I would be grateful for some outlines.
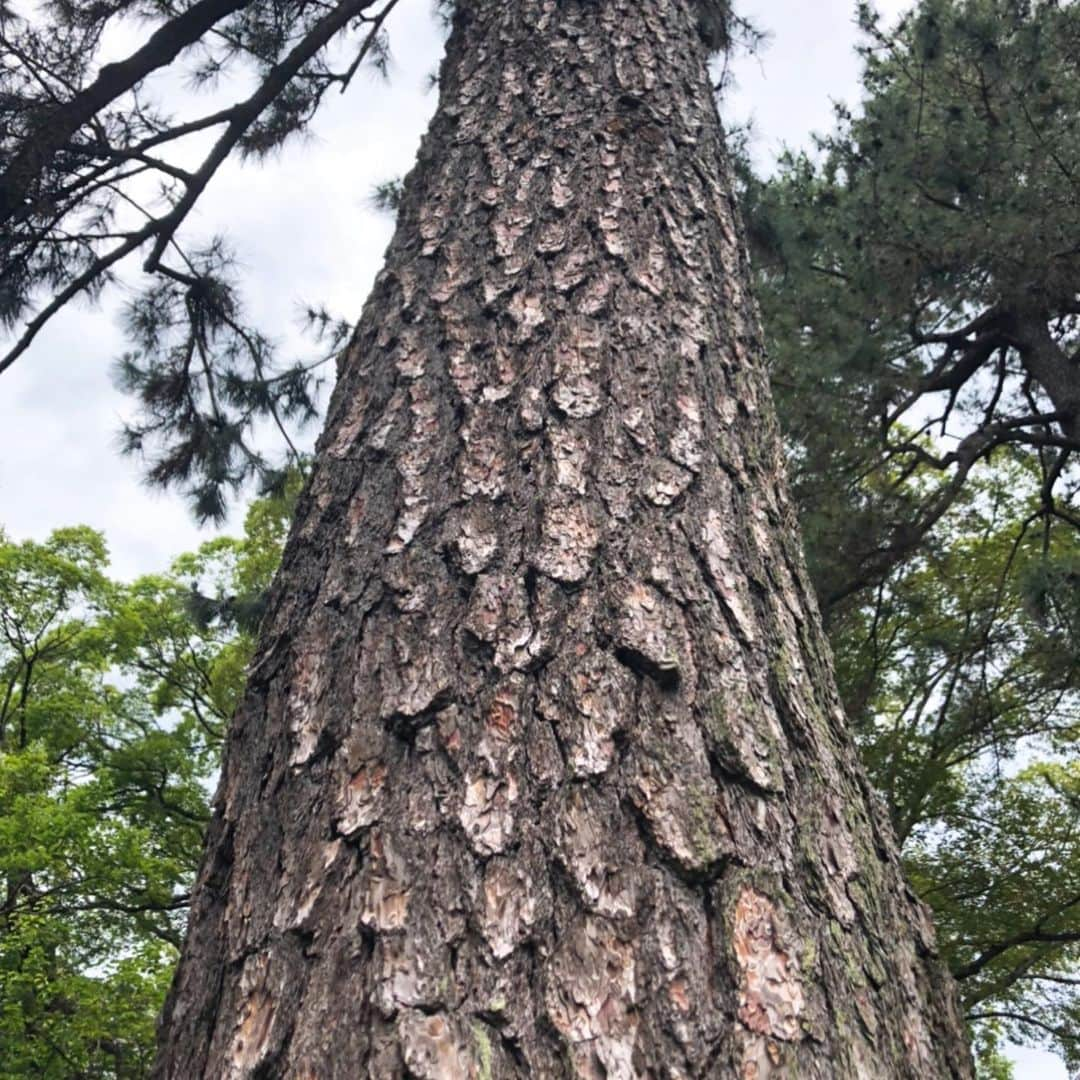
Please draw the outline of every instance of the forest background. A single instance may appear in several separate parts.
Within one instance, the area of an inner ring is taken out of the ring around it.
[[[285,356],[310,354],[311,346],[298,330],[303,303],[316,302],[344,315],[355,315],[380,262],[392,222],[371,203],[373,188],[408,169],[435,99],[426,83],[442,48],[439,25],[418,18],[415,4],[396,13],[389,25],[393,55],[388,82],[372,75],[349,94],[320,110],[309,140],[260,165],[228,163],[201,204],[193,228],[208,235],[225,228],[237,253],[250,322],[279,340]],[[105,588],[99,572],[118,582],[164,571],[178,555],[198,549],[216,530],[196,528],[182,498],[153,494],[140,484],[136,466],[117,455],[116,430],[132,413],[131,401],[111,387],[105,373],[126,347],[119,323],[120,292],[98,309],[69,309],[39,339],[32,354],[4,375],[0,404],[0,428],[5,434],[0,471],[0,523],[12,539],[45,539],[55,528],[84,522],[106,537],[112,562],[107,565],[92,536],[71,533],[55,551],[37,551],[36,559],[63,576],[65,561],[83,567],[68,583],[75,598]],[[746,4],[741,12],[772,35],[764,50],[735,59],[724,111],[733,129],[753,118],[755,133],[746,144],[758,176],[774,172],[781,147],[810,148],[810,134],[834,128],[832,100],[858,101],[860,64],[853,47],[858,37],[850,4],[831,0],[811,9],[790,3]],[[989,484],[939,536],[932,584],[919,563],[900,585],[901,613],[964,608],[982,589],[996,590],[1009,523],[1022,518],[1026,475],[1018,463],[1003,484]],[[149,639],[145,628],[195,581],[212,594],[219,576],[226,592],[244,591],[264,579],[284,518],[272,506],[255,519],[253,542],[239,550],[221,542],[202,558],[181,564],[171,578],[108,597],[115,619],[109,631],[133,662]],[[1004,1044],[1020,1079],[1066,1075],[1058,1058],[1036,1048]],[[220,696],[202,718],[213,728],[227,712],[236,665],[230,653],[220,667]],[[1039,600],[1038,589],[1016,578],[1010,600],[1025,619]],[[996,809],[1021,818],[1042,812],[1018,788],[1014,804]],[[243,508],[240,504],[220,527],[221,536],[242,534]],[[173,836],[179,851],[197,847],[198,822]],[[223,637],[220,622],[205,633],[206,656],[216,656]],[[971,915],[961,905],[941,916],[946,934]],[[145,871],[160,874],[163,889],[177,869],[168,860]],[[760,235],[762,261],[779,250],[776,236]],[[176,767],[193,781],[203,761],[197,757]],[[848,622],[852,642],[866,631],[861,615]],[[850,688],[866,682],[865,672],[842,672]],[[810,525],[828,543],[828,514]],[[896,16],[905,4],[878,5],[885,17]],[[791,385],[787,407],[791,416],[801,388]],[[761,223],[769,219],[768,199],[757,200]],[[1026,1028],[1011,1036],[1033,1042],[1039,1033]],[[934,643],[922,643],[927,664],[934,663]],[[86,642],[91,666],[101,640]],[[819,425],[830,420],[820,412],[802,419]],[[875,692],[894,698],[901,690],[893,686]],[[194,786],[188,811],[198,816]],[[137,734],[142,717],[126,717]],[[158,625],[167,634],[192,630]],[[893,629],[903,639],[903,617]],[[1012,777],[1025,762],[1005,769]],[[869,711],[881,700],[860,702]]]

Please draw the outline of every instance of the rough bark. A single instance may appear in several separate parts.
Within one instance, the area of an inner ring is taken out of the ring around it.
[[[1014,318],[1009,330],[1009,338],[1015,343],[1026,371],[1043,389],[1059,417],[1059,425],[1065,438],[1080,445],[1080,354],[1069,356],[1050,332],[1051,319],[1043,312],[1025,312]]]
[[[397,232],[342,369],[315,471],[286,552],[244,704],[235,722],[184,955],[163,1021],[158,1077],[588,1077],[968,1077],[971,1070],[951,984],[937,959],[929,917],[904,884],[890,828],[862,774],[840,709],[788,499],[746,266],[693,0],[475,0],[460,5],[441,78],[441,103],[406,189]]]

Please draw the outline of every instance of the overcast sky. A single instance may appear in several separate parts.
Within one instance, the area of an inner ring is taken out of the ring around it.
[[[346,96],[331,95],[306,143],[293,145],[277,160],[261,166],[227,165],[218,175],[188,226],[188,236],[226,231],[241,261],[250,314],[267,333],[299,348],[295,314],[301,301],[319,302],[349,318],[357,316],[382,259],[393,223],[369,207],[373,186],[408,171],[436,99],[425,87],[441,56],[442,37],[425,0],[405,0],[390,21],[393,62],[388,84],[374,76],[357,79]],[[108,367],[125,349],[117,324],[120,295],[101,308],[73,310],[60,317],[0,380],[0,525],[12,538],[42,538],[55,527],[85,522],[105,532],[119,577],[163,569],[174,556],[209,538],[212,532],[196,527],[181,499],[148,491],[141,483],[135,463],[117,455],[116,435],[126,402],[111,386]],[[730,93],[725,116],[732,123],[752,118],[757,134],[754,151],[759,167],[768,168],[782,146],[806,146],[810,132],[829,128],[833,101],[857,102],[859,64],[855,53],[854,0],[741,0],[739,10],[772,36],[762,54],[735,62],[736,88]],[[1048,1055],[1025,1051],[1018,1056],[1018,1080],[1066,1080],[1065,1067]],[[879,9],[891,18],[908,5],[902,0],[879,0]],[[238,528],[241,510],[227,527]]]
[[[265,332],[283,342],[286,357],[306,348],[296,329],[299,303],[312,300],[350,318],[358,315],[390,236],[392,221],[369,206],[374,185],[407,172],[436,101],[426,84],[442,53],[442,36],[425,0],[404,0],[390,22],[393,62],[388,83],[373,74],[358,78],[346,96],[331,94],[306,142],[294,144],[275,160],[260,166],[231,163],[221,170],[189,222],[186,234],[191,241],[225,231],[239,257],[250,314]],[[125,348],[118,325],[123,293],[115,289],[102,307],[73,309],[60,316],[0,381],[0,525],[13,537],[41,537],[59,525],[87,523],[106,532],[117,574],[125,576],[156,570],[209,535],[195,526],[180,498],[154,493],[141,484],[136,462],[118,456],[116,434],[128,403],[111,385],[109,367]],[[782,145],[803,145],[809,132],[829,127],[833,99],[858,99],[858,63],[854,53],[853,0],[819,0],[813,5],[785,0],[744,0],[741,10],[773,37],[760,56],[740,58],[727,112],[735,123],[753,118],[758,135],[754,150],[760,167],[768,167]],[[882,7],[889,15],[903,8],[902,0],[891,0]],[[240,509],[226,528],[239,526]],[[137,285],[138,271],[132,266],[129,280]]]
[[[390,22],[393,63],[388,84],[373,74],[358,78],[346,96],[331,93],[307,142],[294,144],[279,158],[261,166],[230,163],[217,176],[186,228],[191,241],[226,231],[240,259],[250,314],[266,333],[287,343],[286,356],[305,347],[297,332],[296,312],[301,301],[317,301],[350,318],[358,315],[390,236],[392,222],[368,204],[373,185],[408,171],[436,99],[425,87],[442,53],[442,34],[429,13],[429,0],[404,0]],[[121,291],[115,289],[101,309],[72,309],[60,316],[0,381],[0,525],[13,537],[41,537],[57,526],[84,522],[106,532],[117,573],[124,576],[160,569],[210,535],[195,526],[180,498],[153,493],[141,484],[136,462],[118,456],[116,434],[128,403],[111,385],[109,367],[125,348],[118,326]],[[767,167],[782,144],[804,145],[809,132],[829,127],[832,100],[858,98],[858,64],[854,52],[853,0],[820,0],[812,5],[785,0],[743,0],[741,10],[773,37],[761,55],[742,59],[736,64],[737,86],[730,96],[729,115],[737,122],[753,117],[758,134],[755,150],[759,165]],[[891,0],[882,7],[889,15],[903,8],[902,0]],[[239,510],[228,527],[239,527]],[[134,265],[129,280],[139,282]]]

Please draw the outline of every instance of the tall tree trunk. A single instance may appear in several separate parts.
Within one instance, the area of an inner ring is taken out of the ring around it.
[[[398,229],[345,362],[319,453],[275,589],[245,703],[236,720],[181,967],[164,1018],[158,1077],[436,1078],[539,1077],[967,1077],[971,1070],[951,984],[938,962],[928,915],[904,885],[891,831],[861,771],[841,713],[791,511],[695,0],[471,0],[460,3],[441,78],[441,103],[405,191]]]

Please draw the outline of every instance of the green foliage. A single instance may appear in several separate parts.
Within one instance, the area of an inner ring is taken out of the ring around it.
[[[1004,447],[1019,447],[1038,461],[1043,483],[1040,514],[1076,527],[1077,456],[1080,446],[1080,83],[1074,58],[1080,54],[1080,5],[1015,0],[924,0],[889,34],[865,4],[859,10],[866,36],[863,112],[839,108],[836,131],[818,141],[817,154],[785,154],[776,179],[764,184],[742,168],[749,227],[767,322],[775,392],[796,452],[796,480],[803,485],[813,549],[843,551],[844,561],[817,565],[826,609],[878,581],[919,546],[956,499],[972,469]]]
[[[253,643],[253,616],[276,568],[299,482],[294,474],[282,496],[253,504],[242,540],[218,539],[177,560],[171,571],[125,584],[109,579],[104,539],[87,528],[57,530],[45,543],[13,543],[0,535],[0,1043],[0,1078],[144,1077],[152,1057],[155,1021],[181,942],[190,887],[209,815],[209,794],[225,726],[237,705]],[[194,618],[192,596],[212,607],[207,618]]]
[[[384,23],[400,0],[244,0],[177,4],[163,0],[67,1],[0,6],[0,332],[14,334],[0,354],[0,373],[31,347],[42,327],[77,297],[96,298],[114,283],[117,269],[139,256],[143,274],[126,305],[126,328],[133,349],[117,364],[118,383],[136,400],[136,416],[124,431],[125,449],[145,456],[150,481],[182,491],[200,520],[222,520],[226,499],[255,479],[265,492],[282,466],[303,466],[293,441],[297,428],[315,415],[319,381],[315,373],[332,355],[301,363],[283,363],[272,339],[247,322],[231,253],[221,237],[192,237],[187,221],[220,167],[231,157],[264,159],[307,131],[329,91],[347,89],[364,63],[386,75],[389,49]],[[107,56],[108,49],[133,31],[139,43],[124,59]],[[174,86],[185,83],[191,93],[167,92],[167,110],[159,93],[166,70]],[[271,427],[280,435],[274,462],[261,450]],[[216,102],[199,95],[206,87],[218,91]],[[222,98],[230,89],[239,95],[223,106]]]
[[[1080,724],[1080,476],[1080,260],[1080,5],[1032,0],[923,0],[890,32],[865,4],[858,9],[866,40],[863,111],[838,108],[836,129],[810,154],[786,154],[775,178],[762,182],[740,163],[777,401],[814,579],[833,643],[842,693],[873,779],[886,796],[915,885],[935,909],[941,940],[974,1027],[983,1076],[1008,1076],[1000,1042],[1047,1042],[1080,1065],[1080,818],[1075,761]]]
[[[831,630],[841,688],[871,775],[887,799],[912,879],[919,893],[934,907],[942,946],[961,985],[962,997],[972,1020],[991,1020],[1014,1041],[1037,1041],[1047,1035],[1074,1061],[1080,1036],[1074,981],[1080,977],[1080,776],[1075,764],[1080,728],[1080,652],[1064,595],[1038,609],[1028,599],[1028,581],[1056,579],[1080,554],[1080,534],[1031,527],[1040,488],[1030,463],[1000,461],[971,478],[961,500],[935,530],[934,543],[893,570],[886,581],[834,620]]]
[[[962,986],[965,1003],[973,1020],[993,1020],[1025,1042],[1038,1035],[1051,1038],[1076,1068],[1080,1006],[1075,989],[1080,983],[1077,949],[1080,897],[1080,762],[1041,763],[996,780],[986,776],[968,786],[949,812],[948,844],[915,846],[909,856],[914,878],[936,910],[939,928]]]
[[[183,725],[174,733],[157,730],[144,703],[116,688],[108,679],[116,648],[108,626],[119,592],[106,577],[106,553],[101,537],[87,529],[59,530],[45,543],[0,546],[0,696],[0,877],[5,887],[0,915],[0,1041],[7,1048],[0,1075],[62,1077],[75,1075],[136,1076],[145,1073],[148,1038],[172,957],[165,946],[180,934],[175,912],[183,903],[188,868],[200,842],[207,811],[192,759],[176,745],[186,741]]]
[[[1000,1029],[991,1023],[981,1024],[976,1036],[973,1047],[976,1064],[976,1072],[977,1080],[1017,1080],[1013,1063],[1001,1052],[1002,1041]]]
[[[321,384],[313,373],[324,361],[279,368],[271,340],[246,324],[229,254],[221,241],[188,255],[189,273],[164,276],[134,296],[125,307],[126,335],[138,351],[126,353],[115,366],[116,384],[139,404],[138,418],[122,428],[122,449],[145,460],[147,480],[155,486],[183,490],[198,521],[222,521],[227,511],[227,494],[241,490],[251,479],[271,488],[278,474],[274,464],[252,444],[252,432],[259,421],[268,421],[275,428],[293,466],[303,469],[304,461],[289,434],[317,418],[316,399]]]
[[[373,189],[370,198],[370,202],[373,208],[381,212],[391,215],[396,215],[401,203],[403,195],[403,182],[399,177],[378,183]]]
[[[923,0],[895,34],[884,34],[868,3],[860,6],[860,21],[867,34],[864,112],[858,119],[841,113],[848,123],[837,138],[825,140],[828,176],[844,175],[845,194],[852,206],[835,206],[838,217],[854,212],[848,237],[861,264],[860,283],[888,310],[921,298],[941,314],[1028,296],[1038,306],[1053,309],[1075,300],[1080,223],[1075,216],[1080,145],[1080,86],[1074,61],[1080,50],[1080,14],[1074,4],[1048,0]]]

